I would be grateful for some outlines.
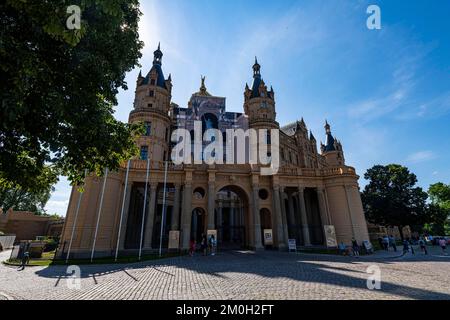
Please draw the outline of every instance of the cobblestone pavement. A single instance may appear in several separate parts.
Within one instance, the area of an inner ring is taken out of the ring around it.
[[[21,271],[0,264],[0,299],[179,299],[250,299],[433,299],[450,299],[450,257],[441,255],[437,250],[426,256],[419,254],[400,257],[393,253],[380,253],[374,256],[357,258],[322,255],[269,252],[254,253],[248,252],[226,252],[213,257],[179,257],[157,261],[123,265],[97,265],[81,266],[81,289],[69,288],[66,270],[64,266],[46,267],[29,267]],[[382,290],[368,290],[366,285],[368,276],[366,269],[375,264],[381,269]],[[0,253],[0,259],[4,259],[8,254]]]

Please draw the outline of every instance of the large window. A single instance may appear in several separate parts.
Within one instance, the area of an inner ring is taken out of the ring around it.
[[[140,159],[143,160],[148,160],[148,146],[142,146],[141,148],[140,155]]]
[[[151,134],[151,122],[145,122],[145,134],[146,136],[150,136]]]

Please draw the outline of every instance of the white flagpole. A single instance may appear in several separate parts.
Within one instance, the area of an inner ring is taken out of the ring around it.
[[[97,220],[96,227],[93,244],[91,255],[91,264],[93,261],[94,255],[96,242],[98,233],[98,229],[100,220],[103,202],[106,184],[107,179],[108,175],[108,168],[105,168],[105,174],[104,178],[102,191],[100,203],[99,207],[98,216]]]
[[[148,158],[147,161],[147,166],[146,179],[145,186],[144,203],[142,216],[141,233],[140,241],[139,254],[139,260],[141,260],[142,251],[144,232],[144,227],[146,214],[147,204],[148,183],[149,178],[150,162],[150,158]]]
[[[164,184],[163,199],[162,218],[161,223],[160,242],[159,255],[161,258],[162,254],[162,242],[164,226],[166,211],[166,191],[167,179],[168,165],[168,161],[166,161],[165,164],[165,173]]]
[[[115,262],[117,262],[118,258],[118,254],[120,242],[121,232],[123,218],[124,212],[124,208],[126,199],[128,183],[129,173],[131,160],[129,160],[127,166],[126,176],[124,190],[123,200],[122,204],[121,213],[118,231],[118,235],[116,249],[115,258]]]
[[[72,228],[71,236],[69,244],[69,246],[66,258],[66,264],[68,263],[70,255],[72,245],[77,221],[81,202],[84,192],[79,192],[79,197],[76,211]],[[84,176],[86,179],[87,174],[87,170],[85,170]]]

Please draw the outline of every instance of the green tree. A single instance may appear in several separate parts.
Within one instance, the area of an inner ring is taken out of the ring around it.
[[[449,219],[450,215],[450,186],[440,182],[430,186],[428,192],[431,202],[430,207],[432,218],[427,227],[428,231],[436,235],[444,235],[449,231],[450,227],[450,223]]]
[[[23,189],[19,187],[12,187],[0,188],[0,207],[5,211],[11,209],[18,211],[28,211],[33,212],[38,215],[46,215],[45,209],[44,209],[54,190],[53,186],[57,181],[58,179],[54,171],[47,167],[43,170],[43,175],[38,178],[33,188],[27,189]]]
[[[0,190],[10,189],[32,192],[47,168],[51,168],[56,174],[65,175],[74,185],[83,182],[84,170],[101,175],[105,166],[114,171],[127,159],[136,154],[135,137],[142,132],[142,127],[121,123],[114,118],[114,107],[117,103],[116,96],[120,88],[127,89],[125,74],[137,66],[143,44],[138,37],[138,22],[141,14],[138,0],[66,0],[52,1],[7,0],[0,2],[0,97],[1,101],[0,116]],[[81,29],[68,30],[65,22],[70,16],[66,10],[71,5],[78,5],[81,9]]]
[[[368,170],[365,175],[365,179],[369,181],[362,194],[362,199],[367,219],[373,223],[388,226],[398,226],[401,232],[403,227],[408,225],[412,227],[423,225],[427,219],[426,201],[428,196],[421,188],[416,186],[417,181],[417,177],[405,167],[395,164],[391,164],[386,166],[377,165]]]

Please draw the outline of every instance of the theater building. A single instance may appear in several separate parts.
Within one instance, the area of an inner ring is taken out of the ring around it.
[[[261,67],[256,60],[253,69],[253,85],[245,85],[243,113],[226,111],[226,99],[209,93],[202,78],[200,90],[192,95],[186,107],[181,107],[171,101],[172,85],[171,75],[166,80],[162,68],[163,52],[158,48],[154,54],[153,68],[144,76],[140,73],[137,81],[134,105],[129,117],[129,123],[145,122],[146,133],[136,141],[141,154],[116,172],[109,172],[106,179],[90,176],[86,179],[85,190],[82,196],[76,188],[72,189],[59,255],[65,255],[71,242],[71,257],[88,257],[94,248],[96,256],[112,256],[118,250],[120,254],[135,254],[141,247],[144,253],[159,249],[162,229],[162,247],[167,249],[170,231],[179,231],[179,244],[181,249],[188,249],[191,238],[199,241],[206,230],[217,230],[218,249],[237,249],[244,248],[258,250],[266,247],[264,230],[272,230],[273,241],[272,248],[287,250],[288,239],[295,239],[298,246],[327,246],[324,226],[333,226],[337,240],[350,244],[353,237],[360,242],[369,238],[358,186],[358,177],[354,168],[346,165],[342,144],[333,136],[330,124],[325,124],[324,141],[319,150],[316,138],[308,129],[303,119],[281,127],[276,118],[275,95],[273,88],[268,89],[261,76]],[[275,175],[262,175],[259,165],[243,164],[188,164],[176,165],[170,162],[172,148],[171,135],[175,129],[182,128],[193,131],[195,121],[201,121],[203,130],[213,128],[224,132],[228,129],[279,129],[280,168]],[[168,168],[166,176],[165,163],[168,159]]]

